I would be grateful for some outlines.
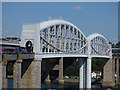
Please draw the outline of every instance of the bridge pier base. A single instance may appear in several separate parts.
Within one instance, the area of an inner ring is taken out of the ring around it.
[[[2,88],[7,88],[7,82],[6,75],[6,71],[7,59],[6,53],[3,52],[3,56],[2,67]]]
[[[64,84],[63,75],[63,57],[59,59],[59,78],[58,82],[61,84]]]
[[[51,82],[50,78],[50,74],[48,74],[45,80],[46,85],[47,84],[50,84]]]
[[[21,53],[19,51],[18,56],[18,58],[14,65],[13,76],[13,88],[21,88],[21,65],[22,61],[21,57]]]
[[[22,88],[41,88],[41,64],[42,58],[35,58],[30,65],[22,77]]]
[[[112,59],[110,58],[106,63],[104,66],[103,75],[103,81],[102,86],[105,87],[110,86],[111,87],[115,86],[115,84],[113,80],[113,75],[114,77],[113,72],[111,72],[113,68],[111,67],[112,65]]]

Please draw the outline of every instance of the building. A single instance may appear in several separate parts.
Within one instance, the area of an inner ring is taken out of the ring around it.
[[[91,77],[97,79],[95,78],[100,78],[102,74],[101,75],[101,71],[92,71],[91,73]]]

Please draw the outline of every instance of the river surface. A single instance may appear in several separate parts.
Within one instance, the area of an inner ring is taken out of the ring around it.
[[[78,90],[79,85],[77,84],[79,83],[66,83],[63,85],[56,83],[46,84],[42,83],[41,85],[42,89],[48,88],[47,89],[51,88],[56,89],[63,89],[61,90],[68,88],[76,90]],[[8,79],[8,88],[13,88],[13,80],[12,79]],[[101,86],[99,85],[92,85],[92,88],[101,88]]]

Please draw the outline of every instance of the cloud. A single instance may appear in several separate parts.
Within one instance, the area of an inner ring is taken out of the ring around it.
[[[83,8],[79,6],[75,6],[74,9],[77,10],[83,10]]]

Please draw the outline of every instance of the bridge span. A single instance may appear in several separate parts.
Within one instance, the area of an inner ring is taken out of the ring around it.
[[[23,76],[22,82],[20,79],[19,85],[15,87],[19,88],[23,87],[24,88],[40,88],[41,86],[41,62],[43,58],[51,58],[60,57],[60,64],[63,64],[63,57],[74,57],[78,58],[79,62],[79,88],[91,88],[91,58],[95,57],[99,57],[107,60],[106,66],[104,70],[104,74],[108,75],[104,77],[104,82],[111,83],[112,81],[112,76],[111,78],[112,72],[111,73],[112,67],[110,67],[112,64],[112,51],[111,46],[108,42],[105,37],[101,35],[96,33],[91,35],[87,37],[82,33],[80,29],[71,23],[64,20],[49,20],[40,23],[34,24],[23,25],[22,29],[21,42],[21,47],[26,47],[26,45],[27,45],[33,48],[34,55],[34,59],[31,64],[27,71]],[[63,74],[63,65],[60,65],[61,70],[59,75]],[[63,83],[63,77],[59,77],[59,82]],[[19,66],[22,64],[17,64],[16,68],[17,67]],[[29,82],[28,83],[27,79],[30,78]],[[16,69],[16,72],[20,72]],[[17,84],[18,84],[18,82],[14,83]]]

